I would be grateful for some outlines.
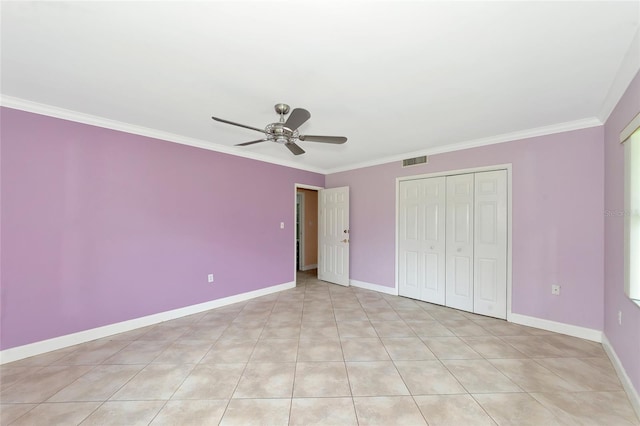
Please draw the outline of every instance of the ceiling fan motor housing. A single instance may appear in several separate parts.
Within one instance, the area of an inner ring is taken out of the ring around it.
[[[299,133],[297,130],[292,130],[286,127],[281,123],[271,123],[266,126],[265,131],[267,135],[267,139],[275,142],[284,144],[294,140],[294,141],[298,139]]]

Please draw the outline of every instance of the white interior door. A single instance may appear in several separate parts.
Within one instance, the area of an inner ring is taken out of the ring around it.
[[[475,173],[474,254],[474,312],[488,316],[506,319],[507,288],[507,175],[506,170]]]
[[[342,187],[322,190],[318,194],[318,218],[319,224],[318,247],[318,279],[346,286],[349,286],[349,187]]]
[[[474,173],[446,177],[447,195],[446,218],[446,306],[466,311],[473,312],[474,306],[473,283],[474,267],[473,263],[474,257]]]
[[[432,178],[400,182],[399,189],[398,248],[399,262],[398,266],[399,280],[398,288],[400,295],[438,304],[445,304],[445,228],[446,182],[445,177]]]

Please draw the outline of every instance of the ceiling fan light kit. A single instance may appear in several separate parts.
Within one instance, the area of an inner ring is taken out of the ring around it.
[[[286,122],[284,117],[289,113],[290,109],[289,105],[283,103],[279,103],[274,106],[276,112],[280,117],[279,121],[267,125],[264,130],[258,128],[237,123],[216,117],[212,117],[213,120],[257,131],[262,133],[266,136],[262,139],[237,144],[234,146],[246,146],[262,142],[269,141],[284,145],[295,155],[300,155],[306,152],[295,142],[302,141],[306,141],[336,144],[342,144],[347,141],[347,137],[337,136],[324,136],[300,135],[298,129],[303,124],[309,119],[311,115],[307,110],[300,108],[295,108],[286,120]]]

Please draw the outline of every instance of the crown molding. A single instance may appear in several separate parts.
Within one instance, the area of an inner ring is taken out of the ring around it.
[[[640,71],[640,28],[639,26],[620,66],[612,84],[603,102],[599,116],[600,120],[605,123],[624,94],[632,81]]]
[[[390,156],[341,168],[336,168],[324,171],[327,174],[337,173],[399,161],[409,158],[426,155],[433,155],[462,150],[496,144],[531,138],[599,126],[603,124],[599,119],[595,117],[583,119],[514,132],[442,146],[424,149],[403,154]]]
[[[305,166],[289,161],[276,159],[266,156],[249,152],[238,152],[236,148],[214,144],[210,142],[162,131],[92,115],[44,104],[5,95],[0,95],[0,105],[6,107],[75,122],[118,131],[152,138],[222,153],[297,169],[321,174],[325,174],[324,170],[310,166]]]
[[[148,137],[194,147],[297,169],[326,175],[389,163],[417,156],[439,154],[507,142],[598,126],[602,125],[602,121],[594,117],[514,132],[437,147],[389,156],[369,161],[331,169],[325,169],[309,166],[305,166],[292,162],[249,152],[239,152],[234,148],[214,144],[210,142],[144,127],[70,110],[4,95],[0,95],[0,105],[10,108],[109,129]]]

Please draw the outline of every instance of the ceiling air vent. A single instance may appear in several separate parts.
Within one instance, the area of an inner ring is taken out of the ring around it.
[[[414,166],[414,165],[425,164],[427,163],[427,156],[419,156],[421,157],[417,157],[403,160],[403,167]]]

